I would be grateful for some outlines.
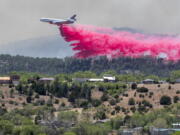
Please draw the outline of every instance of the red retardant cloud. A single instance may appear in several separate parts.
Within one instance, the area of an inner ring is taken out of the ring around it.
[[[75,55],[76,57],[81,58],[85,58],[99,56],[107,56],[113,58],[126,56],[135,58],[144,56],[146,55],[154,57],[163,57],[168,60],[172,60],[175,61],[180,60],[180,38],[177,36],[170,36],[150,35],[138,33],[133,33],[126,31],[118,31],[107,28],[103,28],[99,27],[84,25],[61,25],[59,28],[61,34],[67,42],[71,42],[71,46],[73,46],[73,51],[77,51]]]

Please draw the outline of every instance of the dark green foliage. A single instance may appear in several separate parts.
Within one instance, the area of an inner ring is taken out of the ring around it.
[[[91,102],[94,107],[96,107],[100,105],[101,105],[101,101],[97,99],[93,99]]]
[[[168,96],[162,96],[160,100],[160,104],[163,105],[170,105],[171,103],[171,98]]]
[[[108,126],[95,124],[84,123],[80,123],[74,130],[77,135],[108,135],[108,134],[110,130],[110,128]]]
[[[15,125],[10,122],[11,121],[5,120],[0,120],[0,133],[5,135],[9,135],[12,134],[14,126]]]
[[[135,105],[135,101],[134,98],[130,98],[128,102],[128,105]]]
[[[172,70],[176,70],[180,69],[180,65],[179,62],[174,63],[172,62],[166,63],[161,59],[155,59],[146,57],[142,58],[138,58],[136,59],[132,58],[124,57],[113,59],[110,61],[105,57],[100,57],[97,59],[92,58],[86,59],[76,59],[72,57],[62,59],[52,58],[35,58],[20,56],[0,55],[0,57],[1,61],[5,61],[5,64],[1,64],[0,74],[5,74],[9,73],[13,71],[38,72],[36,73],[50,74],[69,73],[73,73],[79,71],[92,71],[96,73],[101,73],[105,71],[112,70],[116,71],[117,73],[121,73],[126,70],[128,69],[133,72],[133,71],[138,70],[144,73],[149,74],[153,74],[163,76],[168,76]]]
[[[103,96],[101,97],[101,101],[107,101],[109,97],[107,94],[108,93],[103,93]]]
[[[180,131],[176,131],[176,132],[171,135],[180,135]]]
[[[119,117],[115,117],[117,118],[111,119],[110,124],[112,128],[113,129],[117,130],[121,127],[119,126],[123,126],[124,122],[123,118]]]
[[[178,90],[177,89],[176,94],[180,94],[180,90]]]
[[[178,103],[178,102],[180,99],[178,96],[175,96],[173,99],[174,103]]]
[[[26,99],[27,103],[31,103],[32,99],[31,95],[30,97],[29,95]]]
[[[62,102],[61,105],[63,107],[65,107],[66,106],[64,102]]]
[[[35,98],[39,98],[39,94],[37,94],[36,93]]]
[[[138,84],[134,83],[131,85],[131,89],[137,89],[137,85]]]
[[[7,111],[5,108],[0,107],[0,116],[5,114]]]
[[[59,104],[59,100],[57,99],[55,99],[54,103],[57,104]]]
[[[80,103],[80,107],[84,108],[88,108],[89,102],[87,101],[83,101]]]
[[[36,100],[37,101],[33,104],[37,106],[45,105],[45,100],[43,99],[40,99]]]
[[[102,110],[103,111],[99,110],[98,111],[95,115],[96,120],[97,119],[101,119],[100,120],[106,119],[106,115],[104,111]]]
[[[117,112],[119,112],[121,108],[120,106],[115,106],[116,113]]]
[[[48,104],[46,105],[50,107],[53,106],[53,102],[52,99],[49,99],[46,104]]]
[[[152,104],[150,104],[150,102],[146,100],[143,100],[142,103],[145,107],[149,107],[152,108]]]
[[[112,99],[109,101],[110,105],[115,105],[116,104],[116,100],[114,99]]]
[[[142,87],[138,88],[137,87],[137,92],[144,93],[148,92],[149,91],[148,88]]]

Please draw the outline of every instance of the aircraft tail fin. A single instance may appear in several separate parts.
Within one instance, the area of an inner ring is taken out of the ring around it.
[[[69,18],[72,19],[76,21],[76,17],[77,15],[76,14],[71,17]]]

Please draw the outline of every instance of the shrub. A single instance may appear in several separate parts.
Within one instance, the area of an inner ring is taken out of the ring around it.
[[[140,105],[138,108],[138,111],[141,112],[146,112],[147,111],[145,106]]]
[[[54,103],[56,104],[59,104],[59,100],[57,99],[56,98]]]
[[[0,107],[0,114],[1,116],[5,114],[6,112],[7,114],[7,110],[3,107]]]
[[[128,94],[126,93],[123,94],[124,97],[128,97]]]
[[[61,105],[61,107],[65,107],[66,106],[64,102],[62,102]]]
[[[109,101],[110,105],[115,105],[116,103],[117,102],[113,99],[112,99]]]
[[[14,127],[13,123],[7,120],[0,120],[0,130],[3,135],[11,135]]]
[[[176,94],[180,94],[180,90],[178,90],[177,89]]]
[[[150,96],[152,97],[154,93],[152,92],[150,92],[149,95]]]
[[[66,132],[62,135],[76,135],[76,133],[72,132],[68,131],[70,132]]]
[[[170,105],[171,103],[171,98],[168,96],[162,96],[160,100],[160,104],[163,105]]]
[[[116,113],[117,112],[119,112],[121,108],[119,107],[121,106],[115,106]]]
[[[137,87],[137,92],[144,93],[148,92],[149,91],[148,88],[142,87],[138,88]]]
[[[134,98],[130,98],[128,102],[128,105],[135,105],[135,101]]]
[[[136,109],[135,107],[131,107],[130,109],[133,113],[137,110]]]
[[[9,103],[10,104],[14,104],[14,101],[10,100]]]
[[[84,108],[88,108],[89,102],[85,100],[86,101],[82,101],[80,104],[80,107]]]
[[[39,98],[39,94],[37,94],[36,93],[35,98]]]
[[[93,99],[95,100],[91,100],[93,101],[91,102],[94,107],[96,107],[100,105],[101,103],[101,101],[97,99]]]
[[[178,95],[177,97],[176,95],[173,99],[174,103],[178,103],[179,99]]]
[[[58,116],[58,120],[61,121],[67,121],[72,122],[76,122],[78,117],[78,113],[74,111],[62,111],[60,112],[59,112]]]
[[[122,112],[126,112],[126,110],[123,106],[121,109],[122,109]]]
[[[101,107],[100,106],[94,116],[97,120],[98,119],[102,120],[107,118],[106,115],[105,111],[106,112],[105,108]]]
[[[53,106],[53,104],[52,99],[48,99],[47,104],[46,102],[47,106]]]
[[[107,101],[109,97],[108,96],[105,92],[101,98],[101,101]]]
[[[114,129],[118,130],[122,125],[123,127],[124,122],[123,119],[124,118],[118,117],[111,119],[110,124],[112,128],[113,129]]]
[[[111,113],[111,115],[115,115],[115,111],[113,110]]]
[[[144,95],[143,94],[139,94],[140,99],[141,98],[144,98]]]
[[[36,101],[35,104],[38,105],[45,105],[45,100],[44,99],[40,99]]]
[[[180,131],[176,131],[176,132],[171,135],[180,135]]]
[[[132,89],[137,89],[137,84],[136,83],[132,83],[131,88]]]
[[[27,103],[31,103],[32,99],[31,95],[30,97],[29,95],[26,99]]]
[[[145,100],[143,100],[142,103],[145,107],[146,106],[151,107],[152,106],[149,101]]]
[[[119,95],[115,95],[114,98],[118,99],[119,97]]]
[[[127,85],[124,84],[122,87],[125,89],[127,88]]]

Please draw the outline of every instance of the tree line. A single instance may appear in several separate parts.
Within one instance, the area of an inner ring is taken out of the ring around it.
[[[99,74],[108,70],[113,70],[120,74],[131,73],[138,73],[140,72],[149,75],[151,74],[161,76],[168,76],[170,72],[171,71],[180,69],[180,61],[176,62],[168,61],[168,62],[162,59],[148,58],[150,57],[135,58],[123,57],[112,59],[108,59],[108,58],[104,56],[95,58],[82,59],[78,59],[71,57],[67,57],[62,59],[56,58],[37,58],[21,56],[0,55],[0,74],[6,74],[15,71],[35,72],[45,74],[53,75],[61,73],[72,73],[80,71],[92,71],[98,74]]]

